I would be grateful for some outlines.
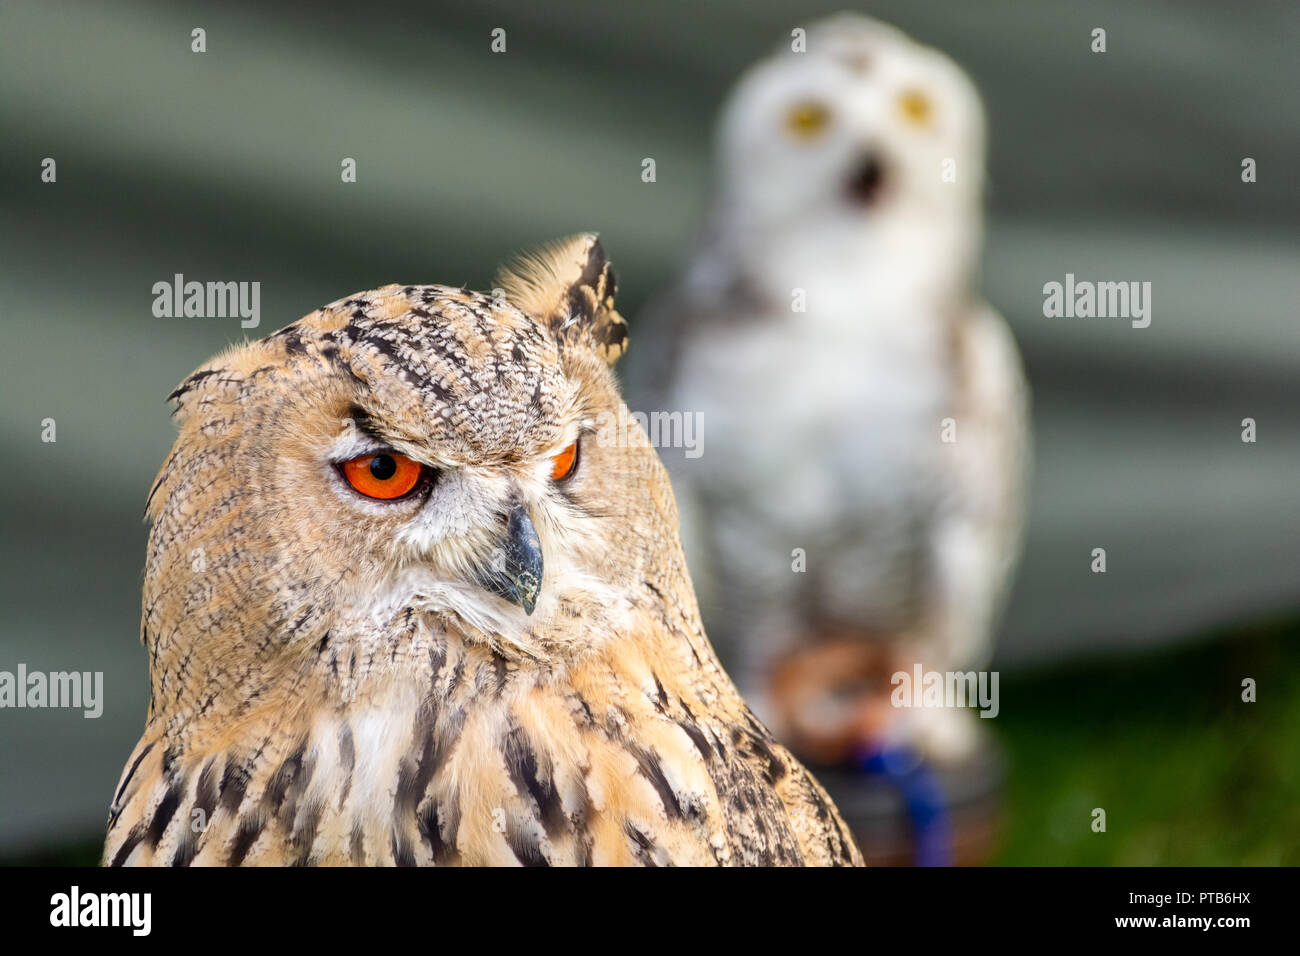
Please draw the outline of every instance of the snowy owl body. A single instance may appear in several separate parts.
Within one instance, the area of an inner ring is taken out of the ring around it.
[[[656,351],[632,363],[631,391],[643,405],[702,416],[705,453],[695,461],[667,455],[686,519],[683,532],[706,615],[722,648],[735,658],[742,686],[766,717],[783,724],[770,692],[775,662],[791,652],[831,642],[862,646],[886,671],[967,669],[988,661],[997,614],[1018,552],[1027,468],[1027,394],[1013,337],[1002,318],[978,300],[975,287],[982,226],[984,116],[973,85],[952,61],[888,26],[846,15],[809,28],[806,53],[785,49],[754,67],[737,85],[720,119],[717,194],[706,234],[677,288],[637,321],[658,330]],[[884,732],[918,736],[935,753],[959,751],[969,736],[950,715],[892,715]]]

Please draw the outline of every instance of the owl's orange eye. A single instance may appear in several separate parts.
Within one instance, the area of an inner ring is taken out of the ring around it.
[[[419,482],[424,470],[422,465],[401,453],[391,452],[363,455],[342,463],[342,473],[353,489],[370,498],[388,500],[399,498],[409,493]]]
[[[571,476],[576,469],[579,455],[579,446],[576,440],[552,459],[553,465],[551,473],[552,481],[561,481]]]

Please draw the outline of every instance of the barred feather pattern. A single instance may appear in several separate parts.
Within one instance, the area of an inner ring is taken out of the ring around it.
[[[587,441],[579,474],[562,487],[549,479],[549,459],[599,414],[622,409],[610,364],[625,345],[625,328],[613,308],[613,274],[593,236],[554,247],[507,284],[511,301],[444,286],[389,286],[342,300],[201,367],[173,393],[181,433],[151,492],[141,635],[150,660],[151,700],[144,735],[127,761],[112,801],[103,862],[109,865],[840,865],[862,862],[848,830],[822,788],[749,711],[705,637],[678,536],[676,505],[663,466],[634,421],[615,442]],[[360,500],[341,483],[329,456],[378,441],[440,470],[429,498],[388,504]],[[540,596],[530,612],[484,589],[475,573],[490,561],[504,508],[526,505],[546,557]]]
[[[696,658],[690,641],[650,654],[631,641],[569,667],[525,668],[480,646],[467,646],[425,620],[414,618],[389,637],[388,654],[339,662],[328,645],[318,651],[331,672],[350,676],[351,694],[340,681],[286,689],[240,716],[237,732],[188,749],[165,734],[146,734],[129,761],[113,804],[105,863],[164,865],[762,865],[849,864],[859,859],[851,837],[823,790],[744,706],[709,652]],[[413,678],[396,685],[385,675],[394,662]]]

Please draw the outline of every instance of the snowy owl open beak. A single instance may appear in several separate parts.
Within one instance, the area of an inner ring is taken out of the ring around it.
[[[877,199],[880,193],[884,176],[884,169],[878,157],[873,153],[866,153],[851,172],[846,184],[847,193],[851,201],[861,206],[869,206]]]
[[[543,557],[539,538],[526,507],[517,503],[511,509],[507,517],[506,535],[494,552],[491,566],[481,572],[480,582],[485,589],[523,608],[531,616],[540,594],[543,570]]]

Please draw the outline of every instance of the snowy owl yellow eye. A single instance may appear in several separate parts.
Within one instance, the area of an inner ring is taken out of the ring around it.
[[[899,106],[905,118],[909,121],[918,125],[925,125],[929,121],[932,111],[932,106],[929,98],[922,92],[915,90],[907,90],[899,98]]]
[[[830,123],[830,111],[822,104],[810,101],[794,105],[786,114],[786,129],[796,137],[807,140],[822,134]]]

